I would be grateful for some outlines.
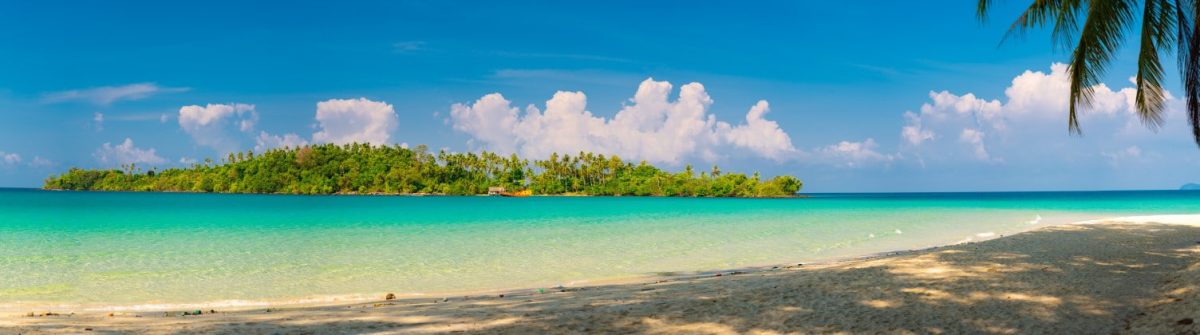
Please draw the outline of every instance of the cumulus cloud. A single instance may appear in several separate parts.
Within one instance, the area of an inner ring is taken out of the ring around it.
[[[745,117],[747,123],[734,127],[718,122],[719,133],[723,134],[725,139],[737,147],[747,148],[761,156],[781,161],[797,151],[793,146],[789,135],[779,127],[778,123],[764,118],[765,114],[769,112],[769,106],[767,101],[761,99],[756,105],[752,107]]]
[[[20,154],[11,152],[0,151],[0,167],[11,167],[26,166],[34,168],[41,168],[51,166],[54,163],[40,156],[35,156],[27,162],[25,160]]]
[[[398,119],[393,106],[384,102],[371,101],[364,98],[357,99],[332,99],[317,103],[316,119],[320,130],[312,135],[313,142],[342,144],[349,143],[366,143],[384,145],[389,143],[398,125]]]
[[[308,144],[308,141],[293,133],[290,133],[282,135],[273,135],[263,131],[261,131],[256,139],[256,144],[254,148],[254,152],[264,152],[271,149],[284,147],[293,148],[303,146]]]
[[[840,167],[857,168],[876,163],[884,163],[889,162],[895,159],[895,155],[881,153],[877,150],[879,146],[873,138],[867,138],[866,140],[857,142],[847,141],[843,141],[815,150],[817,161],[831,164]]]
[[[248,104],[234,103],[236,104],[209,104],[205,106],[193,105],[181,107],[178,114],[178,123],[182,129],[190,135],[197,144],[212,148],[222,153],[236,151],[238,147],[238,141],[229,134],[229,128],[236,128],[242,132],[251,132],[259,118],[254,105]]]
[[[934,139],[935,135],[932,131],[922,128],[920,117],[911,112],[905,112],[904,115],[905,119],[908,120],[908,124],[902,128],[902,132],[901,133],[906,142],[912,145],[919,145],[926,141]]]
[[[146,98],[156,94],[184,92],[189,90],[189,88],[183,87],[163,87],[153,83],[137,83],[119,86],[107,86],[84,89],[69,90],[45,94],[42,101],[49,103],[55,103],[75,101],[82,101],[92,103],[98,105],[109,105],[115,102],[125,100],[138,100]]]
[[[969,128],[964,128],[959,137],[960,141],[969,145],[972,149],[976,158],[983,161],[988,161],[992,159],[983,143],[983,139],[984,133],[978,130]]]
[[[21,162],[23,160],[19,154],[0,151],[0,158],[4,165],[15,165]]]
[[[93,157],[101,164],[109,166],[122,165],[135,163],[142,164],[161,164],[165,162],[163,158],[158,156],[153,148],[146,149],[136,148],[131,138],[127,138],[121,143],[116,145],[106,142],[93,153]]]
[[[695,157],[710,161],[718,159],[720,147],[744,148],[759,156],[779,160],[785,159],[796,151],[788,135],[773,121],[764,118],[769,109],[767,101],[761,101],[750,109],[743,124],[735,125],[719,121],[708,111],[713,102],[701,83],[691,83],[681,86],[676,100],[669,99],[674,87],[668,82],[651,79],[642,81],[632,99],[611,118],[597,116],[587,109],[587,96],[582,92],[557,92],[545,104],[544,110],[532,105],[522,111],[498,93],[486,95],[471,104],[452,104],[449,119],[454,129],[471,135],[470,145],[475,148],[505,153],[517,153],[529,157],[545,157],[553,153],[572,153],[583,151],[618,155],[628,159],[639,159],[659,163],[677,164],[688,158]]]
[[[901,138],[908,149],[922,157],[959,155],[989,162],[1004,162],[1007,156],[1033,157],[1040,153],[1048,154],[1051,147],[1063,148],[1068,147],[1089,146],[1092,154],[1102,153],[1112,140],[1138,141],[1154,133],[1143,127],[1137,118],[1135,101],[1136,89],[1132,87],[1114,89],[1105,84],[1095,85],[1092,104],[1081,109],[1080,122],[1085,131],[1100,135],[1095,138],[1072,138],[1066,132],[1069,95],[1069,73],[1066,64],[1056,63],[1051,65],[1049,72],[1028,70],[1014,78],[1004,92],[1004,99],[983,99],[972,93],[958,95],[947,91],[934,91],[929,93],[930,102],[923,104],[918,113],[908,112],[904,114],[905,124],[900,131]],[[1167,118],[1178,120],[1181,116],[1177,101],[1168,94]]]

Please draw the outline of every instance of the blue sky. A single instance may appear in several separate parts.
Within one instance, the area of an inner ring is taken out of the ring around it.
[[[489,149],[537,156],[552,151],[588,149],[644,160],[672,169],[687,164],[800,176],[807,191],[911,191],[1169,189],[1200,180],[1200,153],[1187,135],[1177,109],[1157,133],[1134,124],[1124,103],[1135,50],[1126,47],[1108,73],[1106,102],[1083,120],[1085,137],[1068,136],[1061,106],[1067,99],[1059,86],[1066,52],[1055,48],[1044,31],[999,44],[1023,1],[1005,1],[985,24],[975,19],[973,1],[870,2],[657,3],[630,2],[365,2],[266,4],[227,2],[34,2],[0,3],[0,186],[36,186],[48,175],[72,167],[110,167],[130,162],[165,168],[230,152],[297,143],[364,141],[393,144],[423,144],[452,151]],[[1171,75],[1171,92],[1180,91]]]

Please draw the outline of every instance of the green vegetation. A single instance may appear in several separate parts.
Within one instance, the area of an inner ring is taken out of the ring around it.
[[[491,153],[428,153],[425,145],[410,149],[397,146],[375,146],[364,144],[335,145],[327,144],[288,149],[276,149],[257,155],[252,152],[230,154],[221,165],[208,160],[185,169],[150,170],[145,172],[133,165],[124,166],[122,170],[90,170],[74,168],[63,174],[47,178],[44,189],[119,191],[166,191],[189,192],[317,194],[432,194],[463,195],[486,194],[488,187],[501,185],[511,191],[527,189],[542,195],[574,194],[591,195],[753,197],[793,196],[802,186],[801,181],[791,176],[779,176],[763,181],[757,176],[723,172],[715,165],[711,171],[698,173],[689,166],[683,172],[669,173],[643,162],[636,164],[623,161],[618,157],[581,153],[575,156],[554,154],[546,160],[527,161],[514,155],[506,157]]]
[[[1062,46],[1075,45],[1069,63],[1070,91],[1068,126],[1070,132],[1079,134],[1080,128],[1077,117],[1077,106],[1087,106],[1091,101],[1094,88],[1101,84],[1105,69],[1115,57],[1128,32],[1135,32],[1138,49],[1135,102],[1139,117],[1149,128],[1156,129],[1162,124],[1168,94],[1163,90],[1164,70],[1160,55],[1175,52],[1185,90],[1186,103],[1195,142],[1200,146],[1200,25],[1196,22],[1200,15],[1200,2],[1183,0],[1132,0],[1114,1],[1036,0],[1011,24],[1009,35],[1019,35],[1031,30],[1051,26],[1055,42]],[[977,16],[985,18],[995,0],[978,0]],[[1140,22],[1140,30],[1134,27]]]

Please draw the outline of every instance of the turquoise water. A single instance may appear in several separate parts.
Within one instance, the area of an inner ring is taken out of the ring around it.
[[[57,192],[0,188],[0,309],[58,308],[79,309],[159,309],[186,306],[258,306],[262,304],[316,302],[379,297],[386,292],[408,295],[579,285],[590,281],[820,260],[975,240],[1017,232],[1044,225],[1124,215],[1200,213],[1200,192],[943,193],[939,194],[828,194],[802,199],[610,198],[558,197],[503,198],[489,197],[308,196]]]

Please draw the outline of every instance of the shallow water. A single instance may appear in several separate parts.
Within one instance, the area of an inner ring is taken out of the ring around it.
[[[884,194],[823,194],[803,199],[756,199],[557,197],[504,198],[477,197],[310,196],[62,192],[0,188],[0,309],[58,308],[79,309],[157,309],[187,306],[253,306],[268,303],[316,302],[364,297],[377,298],[383,293],[413,294],[570,285],[596,280],[829,259],[983,239],[1052,224],[1125,215],[1200,213],[1200,191]]]

